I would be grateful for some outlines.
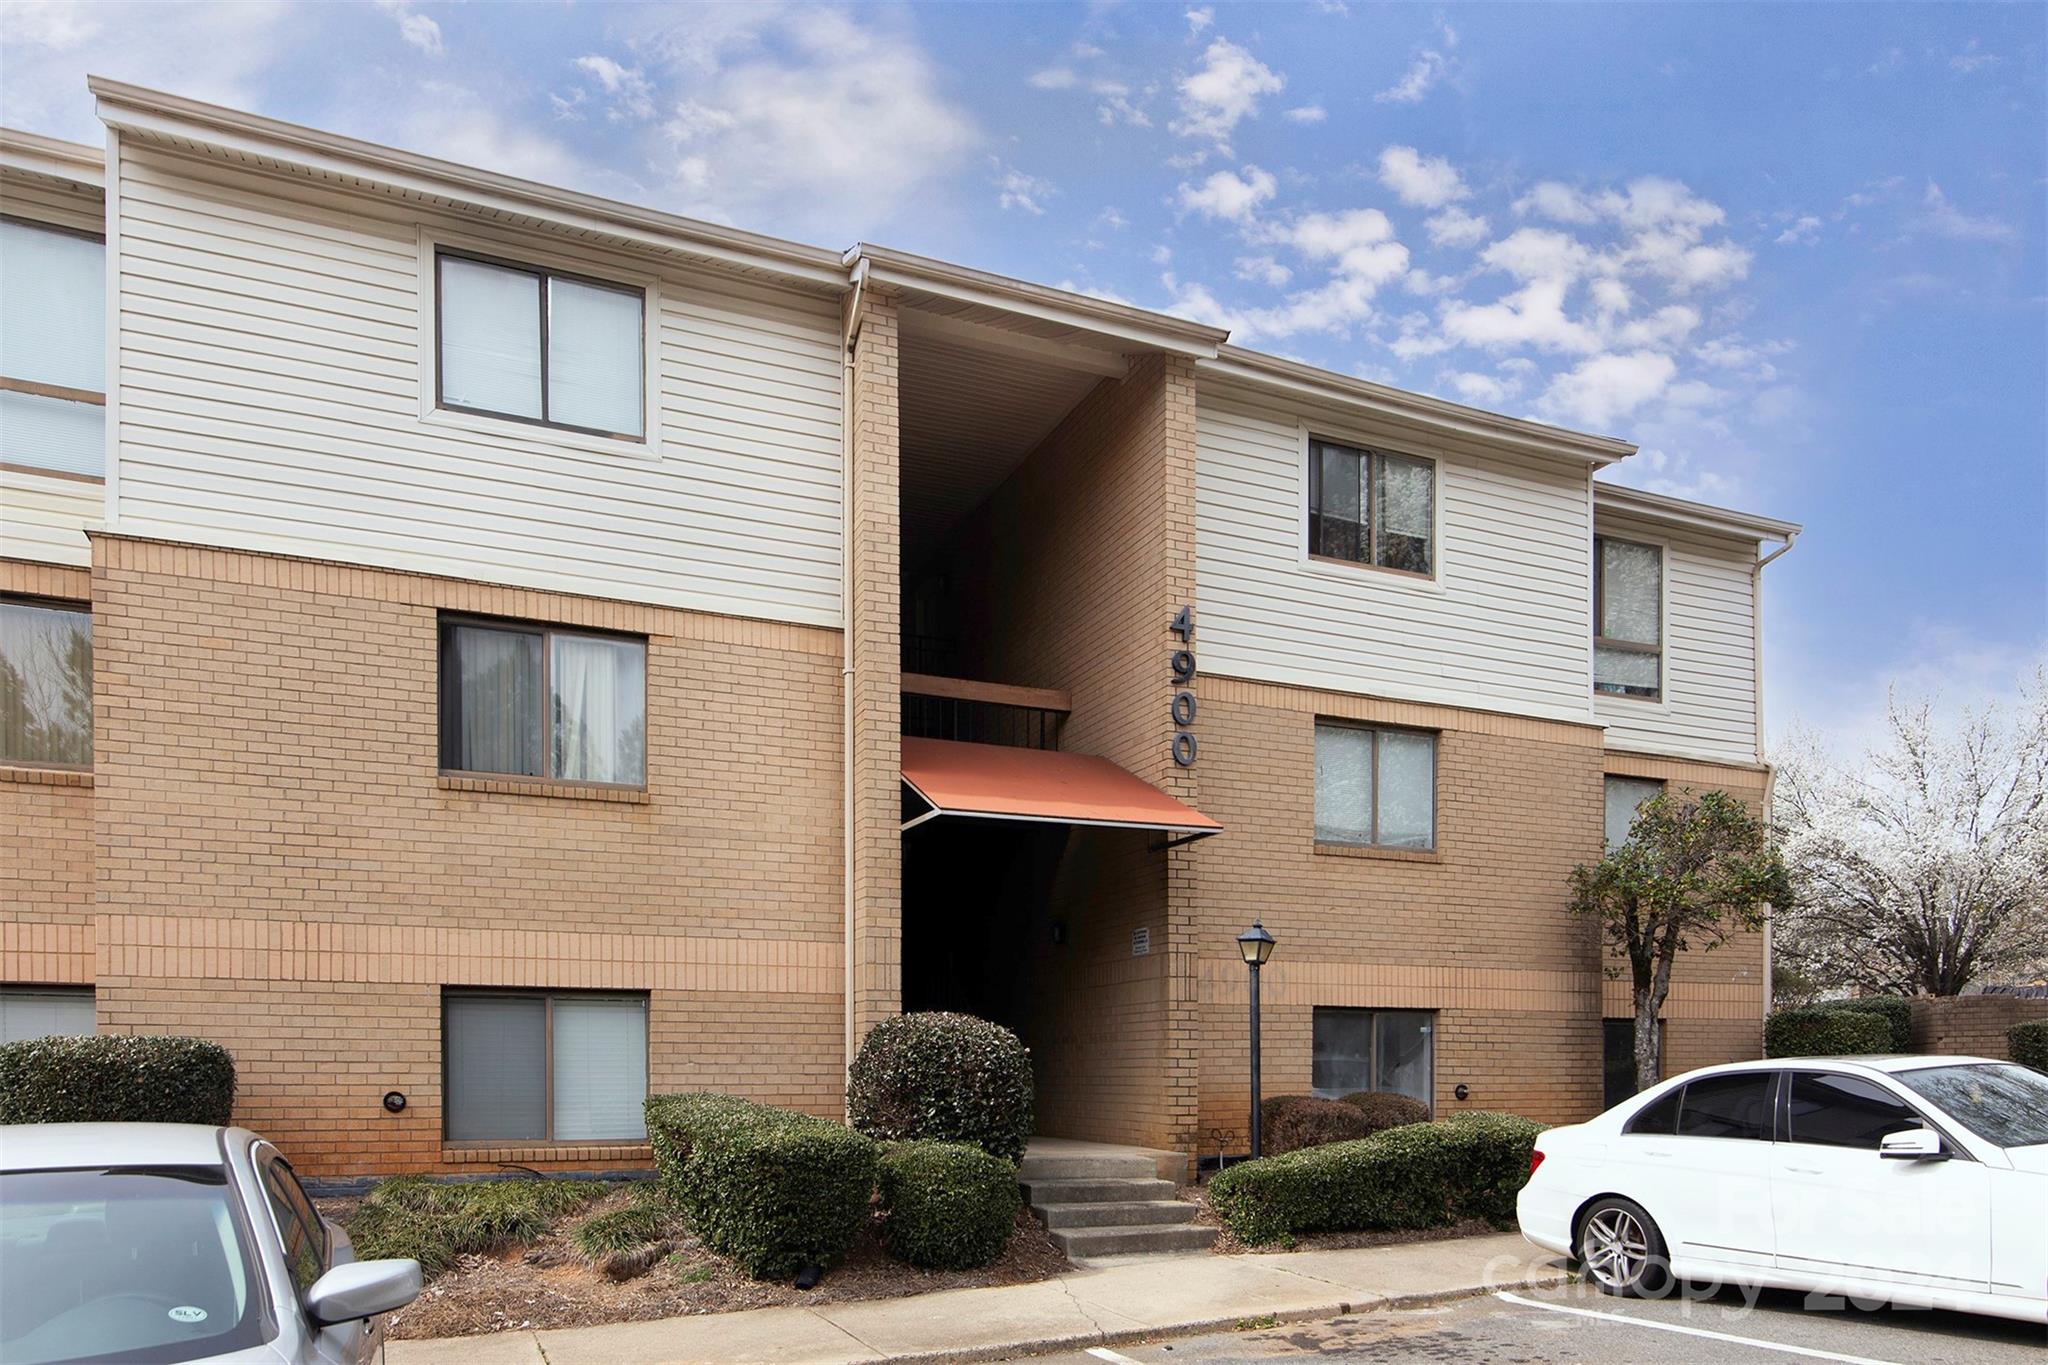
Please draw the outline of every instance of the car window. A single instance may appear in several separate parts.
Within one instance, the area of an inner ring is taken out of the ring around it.
[[[1767,1140],[1772,1136],[1771,1107],[1772,1072],[1758,1071],[1702,1078],[1687,1083],[1678,1116],[1677,1135],[1745,1140]]]
[[[1657,1135],[1671,1135],[1676,1132],[1678,1113],[1685,1089],[1682,1085],[1641,1110],[1628,1122],[1625,1131],[1634,1134]]]
[[[1905,1103],[1875,1082],[1844,1074],[1799,1072],[1792,1075],[1789,1099],[1789,1137],[1792,1142],[1878,1150],[1884,1135],[1923,1126],[1920,1117]]]
[[[290,1168],[281,1158],[271,1157],[261,1164],[261,1179],[284,1247],[287,1265],[297,1290],[303,1295],[327,1268],[328,1248],[325,1228]]]
[[[1933,1066],[1894,1073],[1894,1079],[1933,1103],[1973,1133],[2003,1148],[2048,1143],[2048,1075],[2011,1063]]]

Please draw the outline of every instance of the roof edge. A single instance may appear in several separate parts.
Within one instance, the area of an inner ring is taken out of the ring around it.
[[[1598,481],[1594,486],[1595,511],[1606,510],[1761,542],[1766,540],[1789,541],[1804,531],[1802,524]]]
[[[104,152],[101,148],[22,130],[0,127],[0,166],[54,177],[98,188],[104,188]]]
[[[1214,360],[1198,363],[1198,369],[1257,387],[1287,392],[1378,414],[1421,423],[1527,453],[1602,467],[1635,454],[1637,446],[1624,440],[1578,432],[1530,420],[1506,416],[1427,395],[1402,390],[1238,346],[1221,345]]]
[[[552,220],[659,247],[683,249],[742,268],[765,270],[816,284],[847,288],[847,275],[838,252],[766,236],[442,160],[98,76],[86,79],[102,121],[112,128],[183,137],[216,146],[465,201],[496,210]]]

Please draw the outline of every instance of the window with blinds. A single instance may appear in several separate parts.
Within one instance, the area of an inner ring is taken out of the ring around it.
[[[1313,439],[1309,444],[1307,544],[1309,555],[1426,576],[1434,573],[1434,521],[1435,463],[1428,460]]]
[[[1658,546],[1598,537],[1594,541],[1595,559],[1594,589],[1595,599],[1594,681],[1596,692],[1658,701],[1662,695],[1662,550]]]
[[[1332,721],[1317,723],[1315,734],[1315,837],[1318,842],[1425,851],[1435,846],[1436,735],[1426,732],[1376,728]]]
[[[0,216],[0,462],[89,478],[103,477],[105,449],[105,249],[98,236]]]
[[[459,1142],[518,1141],[638,1141],[645,1138],[643,1106],[647,1093],[647,995],[573,992],[448,991],[444,998],[444,1094],[446,1138]]]
[[[46,1037],[89,1035],[96,1031],[95,993],[91,987],[0,985],[0,1044]]]

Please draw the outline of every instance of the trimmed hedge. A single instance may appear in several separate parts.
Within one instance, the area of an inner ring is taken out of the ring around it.
[[[720,1094],[650,1095],[645,1104],[646,1127],[664,1191],[696,1236],[758,1278],[784,1277],[807,1266],[831,1264],[850,1248],[867,1222],[878,1167],[875,1143],[837,1123]]]
[[[1774,1011],[1765,1022],[1765,1055],[1769,1057],[1880,1055],[1890,1049],[1891,1029],[1888,1020],[1880,1014],[1821,1006]]]
[[[1362,1091],[1342,1096],[1342,1103],[1361,1110],[1370,1125],[1368,1135],[1401,1126],[1430,1121],[1429,1105],[1412,1097],[1392,1092]]]
[[[2008,1030],[2009,1053],[2012,1060],[2048,1074],[2048,1019],[2018,1023]]]
[[[1445,1226],[1466,1218],[1481,1218],[1503,1228],[1513,1221],[1515,1196],[1528,1178],[1531,1149],[1545,1125],[1513,1115],[1473,1111],[1442,1121],[1400,1126],[1361,1140],[1338,1143],[1235,1165],[1216,1176],[1209,1186],[1209,1203],[1240,1242],[1256,1245],[1316,1232],[1409,1229]]]
[[[89,1035],[36,1038],[0,1045],[0,1123],[87,1122],[171,1122],[223,1126],[231,1123],[236,1089],[235,1067],[231,1054],[219,1044],[193,1037],[138,1035]]]
[[[852,1126],[877,1141],[929,1140],[970,1143],[1012,1164],[1020,1160],[1033,1128],[1033,1084],[1029,1052],[1012,1032],[985,1020],[957,1013],[927,1012],[897,1016],[876,1026],[866,1037],[849,1071],[847,1105]]]
[[[955,1270],[986,1266],[1000,1255],[1013,1232],[1020,1198],[1017,1167],[970,1144],[921,1141],[893,1144],[882,1149],[879,1177],[882,1244],[891,1255],[925,1269]]]
[[[1886,1051],[1905,1055],[1913,1051],[1912,1032],[1912,1006],[1906,998],[1894,996],[1866,996],[1818,1003],[1815,1007],[1824,1010],[1869,1013],[1885,1018],[1889,1032]]]
[[[1274,1155],[1370,1136],[1375,1130],[1364,1113],[1355,1107],[1338,1101],[1305,1095],[1282,1095],[1264,1100],[1261,1105],[1262,1147],[1264,1153]]]

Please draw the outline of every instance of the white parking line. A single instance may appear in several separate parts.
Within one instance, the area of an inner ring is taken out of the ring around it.
[[[1804,1357],[1845,1363],[1845,1365],[1896,1365],[1893,1362],[1717,1332],[1705,1329],[1644,1319],[1528,1299],[1501,1290],[1494,1295],[1499,1300],[1521,1306],[1742,1345]]]
[[[1087,1348],[1087,1354],[1115,1365],[1143,1365],[1133,1358],[1104,1347]]]

